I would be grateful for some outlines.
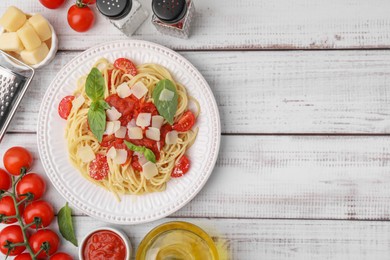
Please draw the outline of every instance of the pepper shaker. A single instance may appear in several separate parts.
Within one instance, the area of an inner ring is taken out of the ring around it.
[[[137,29],[148,17],[148,13],[137,0],[97,0],[96,3],[98,9],[100,13],[110,20],[111,23],[126,35],[130,37]]]
[[[153,10],[152,22],[155,26],[157,30],[164,34],[165,34],[181,38],[188,38],[190,31],[191,23],[195,12],[195,8],[193,0],[152,0],[152,12]]]

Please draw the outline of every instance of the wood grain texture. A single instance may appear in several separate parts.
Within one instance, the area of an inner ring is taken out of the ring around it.
[[[180,52],[199,69],[209,83],[216,98],[220,112],[223,133],[340,133],[377,134],[390,133],[390,93],[388,87],[390,83],[390,52],[386,51],[303,51],[281,52],[274,51],[270,52]],[[43,70],[39,70],[9,129],[18,132],[35,131],[39,108],[43,95],[58,71],[68,62],[78,54],[78,52],[60,52],[52,63]]]
[[[390,220],[390,175],[388,169],[390,161],[390,137],[370,137],[280,136],[223,136],[219,158],[213,173],[207,184],[194,200],[172,216],[179,217],[210,217],[233,218],[268,218],[337,219]],[[9,146],[22,145],[33,151],[36,162],[33,170],[43,174],[43,169],[38,159],[36,140],[36,134],[7,134],[0,148],[0,156]],[[66,203],[50,184],[47,196],[53,202],[57,210]],[[76,216],[82,213],[76,210]]]
[[[195,4],[197,12],[192,30],[192,35],[189,40],[183,40],[159,34],[150,22],[150,17],[131,38],[153,41],[178,50],[201,49],[324,49],[347,48],[390,48],[390,18],[388,14],[390,7],[390,2],[386,0],[340,0],[301,0],[291,1],[285,0],[263,1],[250,1],[220,0],[216,1],[196,0]],[[15,5],[20,7],[26,12],[41,12],[49,19],[58,33],[61,50],[83,50],[98,43],[128,38],[98,14],[96,23],[93,29],[85,33],[74,32],[67,24],[66,13],[73,1],[67,1],[66,5],[57,10],[46,9],[37,1],[15,0],[3,0],[0,9],[2,14],[8,5]],[[150,4],[152,0],[142,0],[143,5],[151,12]]]
[[[133,245],[133,249],[136,251],[143,237],[151,230],[160,224],[174,220],[191,222],[199,226],[211,235],[219,248],[221,253],[221,260],[234,259],[256,260],[261,259],[273,260],[288,259],[300,260],[305,259],[324,259],[363,260],[367,259],[386,260],[390,252],[390,224],[386,222],[328,221],[288,220],[230,219],[218,219],[169,218],[147,224],[132,226],[119,226],[129,237]],[[95,228],[107,226],[106,223],[87,217],[78,217],[74,218],[77,237],[80,243],[82,238]],[[64,239],[60,250],[70,253],[78,260],[78,249]]]

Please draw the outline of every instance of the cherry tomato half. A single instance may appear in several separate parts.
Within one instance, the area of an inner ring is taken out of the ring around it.
[[[52,9],[56,9],[60,7],[65,1],[66,0],[39,0],[41,4],[47,8]]]
[[[49,249],[47,253],[43,251],[39,254],[38,255],[38,259],[44,258],[48,255],[50,256],[54,254],[57,251],[60,244],[60,240],[57,234],[51,230],[49,229],[42,229],[40,230],[39,230],[35,233],[29,238],[29,243],[34,253],[36,253],[40,250],[43,243],[46,242],[49,244]]]
[[[15,257],[14,260],[32,260],[31,255],[30,257],[30,253],[25,253],[21,254]]]
[[[8,190],[11,186],[11,178],[9,174],[4,170],[0,168],[0,190]]]
[[[89,30],[93,25],[95,21],[95,15],[93,11],[86,5],[80,7],[77,5],[73,5],[69,8],[67,16],[68,23],[72,29],[78,32],[84,32]]]
[[[5,196],[0,199],[0,214],[6,216],[15,216],[16,214],[15,205],[13,200],[11,196]],[[12,218],[7,220],[3,222],[7,224],[8,224],[16,222],[17,220],[16,218]],[[23,213],[24,205],[22,204],[21,203],[18,207],[19,213],[21,214]]]
[[[195,118],[194,114],[190,111],[186,111],[177,123],[173,125],[173,129],[179,132],[185,132],[191,129],[192,127],[195,123]]]
[[[176,178],[180,177],[186,174],[188,171],[190,167],[190,162],[187,156],[183,155],[176,164],[171,174],[171,177]]]
[[[67,254],[62,252],[59,252],[55,254],[50,257],[50,260],[73,260],[73,256],[72,258],[71,256]]]
[[[0,250],[3,254],[7,254],[8,250],[5,246],[7,242],[8,241],[12,243],[22,243],[24,240],[22,231],[20,226],[18,225],[12,225],[4,228],[0,233]],[[17,255],[21,253],[25,250],[25,246],[17,246],[10,251],[9,255],[12,256]]]
[[[11,174],[16,176],[20,175],[22,167],[28,170],[30,169],[33,162],[33,158],[29,151],[26,149],[22,147],[13,147],[9,149],[8,149],[4,155],[3,160],[4,165],[7,171]]]
[[[51,224],[52,221],[54,217],[54,212],[53,208],[51,204],[43,200],[38,200],[40,201],[34,201],[28,205],[25,209],[23,214],[23,218],[26,224],[29,224],[34,222],[34,218],[37,217],[41,219],[42,225],[44,227],[46,227]],[[31,225],[31,228],[35,229],[37,225],[33,224],[35,225]],[[37,227],[41,229],[41,226]]]
[[[24,197],[20,195],[29,193],[33,194],[33,200],[37,200],[41,198],[45,192],[46,190],[46,184],[42,177],[39,175],[35,173],[30,173],[26,175],[18,182],[18,183],[16,187],[16,192],[19,198]]]
[[[136,67],[133,62],[128,59],[124,58],[118,58],[114,63],[114,67],[121,70],[125,73],[134,76],[138,74]]]
[[[68,117],[71,111],[72,107],[72,102],[75,98],[75,96],[69,95],[70,96],[65,96],[60,102],[58,108],[58,113],[60,117],[66,120]]]
[[[109,171],[109,167],[107,161],[107,157],[103,155],[99,154],[97,154],[95,159],[89,164],[89,173],[90,177],[96,180],[100,180],[108,176]]]

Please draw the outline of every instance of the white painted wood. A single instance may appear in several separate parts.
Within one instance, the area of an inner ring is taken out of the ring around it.
[[[288,259],[333,259],[360,260],[367,259],[386,260],[390,252],[390,226],[389,222],[329,221],[295,220],[270,220],[248,219],[218,219],[188,218],[175,219],[169,218],[147,224],[132,226],[119,226],[130,238],[135,252],[144,236],[155,227],[163,223],[176,220],[190,222],[199,226],[211,235],[219,248],[223,248],[221,252],[221,260],[234,259],[256,260],[261,259],[273,260]],[[107,224],[88,217],[74,217],[77,239],[80,243],[82,238],[95,228],[107,226]],[[71,254],[77,259],[78,249],[63,239],[60,250]]]
[[[325,1],[317,0],[298,0],[250,1],[220,0],[216,1],[196,0],[195,4],[197,12],[190,39],[183,40],[159,34],[148,19],[135,34],[132,38],[153,41],[175,49],[287,49],[306,48],[310,49],[337,48],[388,48],[390,44],[390,18],[388,14],[390,7],[390,2],[386,0],[373,0],[369,1],[361,0],[329,0]],[[57,10],[46,9],[36,0],[32,1],[20,0],[2,0],[0,11],[1,15],[7,6],[14,5],[21,7],[25,12],[41,12],[51,21],[59,36],[60,50],[83,50],[98,43],[127,38],[123,34],[102,17],[98,15],[95,27],[87,33],[76,33],[67,24],[66,15],[69,7],[75,1],[67,1],[65,6]],[[150,4],[152,0],[142,0],[143,5],[151,12]]]
[[[185,52],[181,53],[197,67],[209,83],[216,98],[220,110],[223,133],[390,133],[390,93],[388,89],[390,81],[390,51],[296,51],[290,52]],[[20,132],[24,131],[35,132],[39,107],[44,93],[58,71],[78,53],[61,51],[53,62],[45,69],[39,70],[9,130]]]
[[[370,137],[282,136],[223,136],[220,154],[215,170],[206,185],[193,201],[172,216],[179,217],[280,218],[325,219],[343,219],[390,220],[390,175],[388,169],[390,161],[390,137]],[[35,133],[6,135],[0,147],[0,156],[9,146],[24,145],[33,152],[36,160],[33,170],[43,174],[43,169],[38,159]],[[66,203],[50,184],[46,198],[54,203],[57,210]],[[80,215],[80,211],[75,211],[75,215]]]

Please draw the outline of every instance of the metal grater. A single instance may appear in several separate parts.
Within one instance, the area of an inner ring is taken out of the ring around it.
[[[33,68],[21,62],[12,56],[0,50],[0,54],[3,54],[3,58],[0,62],[0,143],[17,109],[35,73]],[[8,62],[8,66],[4,64],[6,64],[5,59],[11,60],[13,62],[24,68],[23,70],[16,68],[9,68],[11,63]]]

